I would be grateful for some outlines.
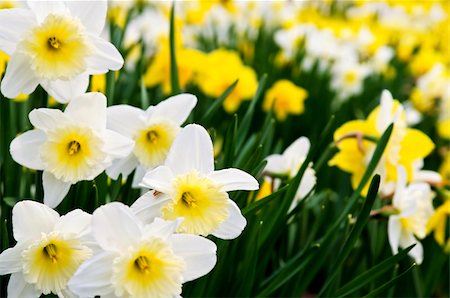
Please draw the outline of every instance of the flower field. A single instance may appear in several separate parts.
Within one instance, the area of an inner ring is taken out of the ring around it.
[[[214,0],[204,1],[0,1],[0,297],[295,297],[449,297],[450,269],[450,3],[446,1],[357,0],[253,1]]]

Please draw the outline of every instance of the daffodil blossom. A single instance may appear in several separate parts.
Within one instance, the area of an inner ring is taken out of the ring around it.
[[[29,9],[17,8],[0,10],[0,49],[11,57],[1,84],[1,91],[7,98],[14,98],[21,93],[30,94],[39,84],[52,96],[61,103],[65,103],[86,91],[89,83],[89,74],[103,74],[110,70],[119,70],[123,64],[123,58],[113,45],[99,37],[105,22],[107,6],[106,1],[26,1]]]
[[[167,99],[155,106],[151,106],[145,111],[135,107],[127,105],[118,105],[107,108],[107,127],[135,141],[135,145],[132,152],[125,158],[115,161],[106,171],[111,178],[117,179],[120,174],[127,176],[137,167],[133,182],[133,186],[137,187],[147,171],[164,164],[168,152],[180,128],[180,125],[183,124],[197,103],[197,99],[194,95],[188,94],[181,94]]]
[[[281,154],[277,154],[271,155],[266,158],[267,162],[265,169],[266,172],[274,174],[286,175],[290,178],[294,178],[305,160],[310,148],[310,143],[308,138],[304,137],[301,137],[295,141]],[[292,203],[290,209],[294,208],[298,202],[298,201],[302,199],[312,190],[316,183],[316,178],[314,169],[312,169],[312,164],[309,164],[302,178],[298,189],[295,196],[295,199]],[[277,189],[281,181],[275,178],[274,185]]]
[[[211,240],[195,235],[173,234],[180,221],[165,221],[158,218],[150,224],[144,225],[129,208],[121,203],[115,202],[99,207],[92,215],[92,233],[102,250],[82,264],[69,283],[69,289],[81,297],[101,296],[136,297],[173,297],[181,294],[183,283],[200,277],[206,274],[216,265],[216,246]]]
[[[405,248],[413,244],[417,244],[409,253],[419,265],[423,260],[423,248],[420,242],[415,238],[422,239],[427,235],[426,225],[428,221],[434,212],[432,201],[434,195],[429,185],[425,183],[414,183],[407,185],[407,176],[404,167],[398,167],[398,178],[395,192],[393,200],[393,206],[398,210],[398,214],[390,215],[388,223],[388,237],[391,248],[394,254],[398,252],[398,247]]]
[[[38,297],[42,294],[55,294],[61,297],[74,295],[67,288],[67,283],[81,264],[92,255],[90,231],[91,215],[77,209],[61,217],[57,212],[45,205],[34,201],[21,201],[14,206],[12,219],[14,239],[18,242],[15,246],[4,251],[0,255],[0,274],[11,274],[8,286],[8,297]]]
[[[42,108],[31,111],[29,115],[30,122],[36,128],[20,135],[13,140],[10,145],[10,152],[14,160],[25,167],[37,170],[43,170],[44,203],[51,207],[56,207],[63,199],[68,192],[71,185],[82,180],[92,180],[109,166],[115,158],[122,158],[128,155],[132,149],[133,141],[111,130],[106,129],[106,97],[100,93],[87,93],[72,100],[67,106],[64,113],[57,109]]]
[[[179,232],[206,236],[210,234],[223,239],[233,239],[240,235],[246,224],[246,220],[242,215],[238,206],[229,197],[226,191],[241,190],[258,190],[258,182],[249,174],[241,170],[233,168],[214,171],[213,145],[210,137],[205,129],[201,125],[191,124],[182,129],[176,138],[168,154],[165,164],[146,173],[141,186],[149,188],[161,193],[156,195],[152,192],[145,194],[134,203],[132,209],[138,209],[140,214],[144,214],[146,209],[152,214],[157,210],[161,210],[158,215],[167,220],[173,220],[180,217],[185,218],[176,230]]]

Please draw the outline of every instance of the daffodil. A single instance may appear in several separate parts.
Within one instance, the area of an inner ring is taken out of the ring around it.
[[[355,53],[351,53],[352,56],[343,59],[339,61],[339,63],[334,64],[332,68],[332,79],[330,87],[337,93],[337,99],[341,101],[360,94],[363,89],[363,84],[365,79],[371,72],[370,66],[360,63],[353,58]]]
[[[270,174],[284,175],[288,178],[294,178],[304,162],[310,148],[310,143],[308,138],[304,137],[301,137],[296,140],[281,154],[274,154],[267,157],[267,164],[264,171]],[[313,170],[311,162],[308,166],[302,178],[296,193],[295,198],[291,205],[290,209],[294,208],[300,200],[304,198],[312,190],[316,183],[316,178],[314,168]],[[278,188],[280,181],[278,178],[269,178],[274,186]]]
[[[107,127],[135,141],[134,149],[127,157],[114,161],[111,167],[107,168],[107,173],[112,179],[117,179],[120,174],[127,176],[136,168],[133,185],[138,186],[144,176],[145,172],[158,166],[163,165],[170,148],[181,126],[185,121],[197,103],[197,99],[194,95],[188,94],[182,94],[168,98],[155,106],[151,106],[145,111],[138,108],[126,105],[118,105],[107,108]]]
[[[149,224],[145,225],[134,215],[128,206],[115,202],[100,207],[92,214],[92,232],[101,250],[82,264],[69,283],[69,289],[81,297],[105,296],[124,297],[173,297],[181,295],[183,283],[200,277],[208,273],[214,266],[216,262],[216,246],[211,240],[195,235],[173,234],[180,221],[166,221],[158,219]]]
[[[304,113],[304,102],[308,95],[308,92],[304,89],[295,85],[291,82],[287,80],[280,80],[276,82],[266,93],[263,105],[263,109],[266,111],[270,110],[273,107],[277,120],[283,121],[287,118],[288,114],[298,115]]]
[[[436,241],[439,245],[444,246],[446,251],[449,252],[450,250],[450,239],[445,240],[446,238],[446,228],[448,221],[450,217],[450,199],[447,199],[443,204],[436,209],[434,214],[429,218],[427,225],[427,233],[434,231],[434,237]]]
[[[407,185],[407,176],[404,168],[399,167],[396,188],[393,200],[393,207],[397,210],[397,214],[389,216],[388,225],[388,236],[391,249],[394,254],[398,252],[398,247],[405,248],[413,244],[417,244],[409,253],[415,260],[420,265],[423,259],[423,248],[421,244],[416,238],[423,239],[427,235],[426,226],[428,221],[434,212],[432,202],[434,195],[429,185],[425,183],[415,183]]]
[[[81,264],[92,255],[90,231],[91,216],[79,209],[70,212],[62,216],[47,206],[34,201],[21,201],[16,204],[13,209],[12,221],[14,238],[17,242],[15,246],[4,251],[0,255],[0,274],[11,274],[8,286],[8,297],[38,297],[42,294],[55,294],[61,297],[74,295],[67,289],[67,283]]]
[[[113,131],[106,128],[106,97],[100,93],[87,93],[73,99],[67,106],[64,113],[57,109],[42,108],[31,111],[29,115],[30,122],[36,128],[20,135],[13,140],[10,145],[10,152],[14,160],[25,167],[37,170],[43,170],[44,203],[51,207],[56,207],[63,199],[68,192],[71,185],[82,180],[92,180],[109,166],[114,159],[126,157],[133,148],[133,141]]]
[[[376,145],[376,141],[390,124],[394,122],[394,129],[389,141],[383,154],[382,158],[377,167],[376,172],[380,174],[382,179],[381,191],[386,194],[391,193],[394,187],[397,176],[397,167],[401,165],[406,169],[408,181],[412,181],[418,165],[423,165],[422,161],[434,148],[434,144],[428,136],[416,129],[407,128],[403,106],[397,101],[392,99],[392,95],[386,90],[382,93],[380,106],[373,110],[369,115],[367,120],[354,120],[346,123],[336,130],[334,137],[339,152],[329,161],[329,165],[333,165],[337,166],[341,169],[352,174],[352,184],[355,189],[361,179],[372,156]],[[366,185],[365,191],[367,191],[368,185]]]
[[[147,205],[148,212],[152,212],[159,208],[161,217],[167,220],[174,220],[181,217],[184,219],[177,229],[178,232],[202,235],[206,236],[211,234],[222,239],[233,239],[240,235],[246,224],[246,220],[242,215],[238,206],[229,197],[226,192],[236,190],[258,190],[258,183],[252,176],[241,170],[233,168],[214,171],[213,145],[210,137],[204,128],[192,123],[181,130],[175,140],[169,152],[164,165],[156,168],[146,173],[141,186],[155,190],[161,194],[154,196],[147,194],[138,199],[135,203],[143,211]]]
[[[72,98],[82,94],[86,91],[89,83],[89,74],[103,74],[110,70],[119,70],[123,64],[123,58],[113,45],[99,37],[105,22],[107,5],[106,1],[90,1],[86,2],[70,1],[27,1],[28,9],[17,8],[0,10],[0,49],[11,57],[1,84],[1,91],[7,98],[14,98],[21,93],[30,94],[39,84],[52,96],[61,103],[66,103]]]

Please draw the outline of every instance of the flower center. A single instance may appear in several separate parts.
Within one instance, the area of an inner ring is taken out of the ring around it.
[[[156,131],[152,130],[151,130],[149,131],[148,131],[146,135],[147,139],[148,142],[152,144],[156,144],[158,140],[158,133]]]
[[[202,235],[206,236],[214,232],[222,222],[226,220],[228,216],[229,200],[227,193],[220,190],[220,186],[216,184],[208,178],[199,176],[197,172],[194,171],[182,176],[176,177],[174,184],[174,192],[170,195],[173,201],[163,207],[162,211],[163,217],[167,220],[173,220],[179,217],[183,217],[184,219],[177,229],[178,232]]]
[[[57,249],[55,244],[51,243],[44,247],[43,251],[46,256],[46,257],[50,259],[52,263],[56,263],[58,258],[57,257]]]
[[[167,154],[179,128],[169,122],[160,122],[151,125],[138,132],[135,138],[134,154],[138,159],[141,165],[147,168],[153,168],[163,164],[166,158]]]
[[[21,42],[20,47],[29,59],[31,67],[37,76],[43,79],[55,80],[59,79],[66,80],[72,79],[86,70],[86,58],[93,53],[93,48],[89,41],[85,36],[85,31],[84,27],[79,20],[65,15],[49,14],[41,24],[31,29],[28,35]]]
[[[50,50],[58,50],[61,46],[61,42],[55,37],[50,37],[48,40],[48,46]]]
[[[139,256],[134,262],[134,264],[141,272],[145,274],[149,274],[150,272],[150,262],[147,257],[143,256]]]
[[[81,147],[80,143],[74,140],[75,141],[71,141],[68,146],[68,154],[70,155],[74,155],[78,153],[81,149]]]

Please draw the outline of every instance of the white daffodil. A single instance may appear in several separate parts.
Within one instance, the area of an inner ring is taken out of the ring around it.
[[[92,297],[97,295],[112,297],[174,297],[181,294],[183,283],[200,277],[206,274],[216,265],[216,246],[211,240],[195,235],[173,234],[180,221],[171,222],[157,219],[151,224],[145,225],[134,215],[128,206],[115,202],[100,207],[92,214],[92,232],[102,250],[84,263],[80,267],[68,284],[70,290],[82,297]]]
[[[331,70],[332,74],[332,78],[330,86],[337,94],[338,101],[342,101],[354,96],[358,95],[362,92],[363,88],[363,84],[366,77],[371,74],[371,69],[366,65],[360,63],[354,59],[354,52],[351,56],[343,57],[335,64],[333,66]]]
[[[44,203],[52,208],[57,206],[69,191],[71,185],[82,180],[92,180],[109,166],[114,158],[122,158],[128,155],[132,149],[133,141],[113,131],[106,128],[106,97],[100,93],[87,93],[73,99],[67,106],[64,113],[57,109],[42,108],[31,111],[29,115],[30,122],[36,128],[20,135],[13,140],[10,145],[10,152],[14,160],[25,167],[37,170],[43,170]]]
[[[421,239],[425,238],[426,234],[426,226],[429,219],[434,212],[432,201],[434,195],[429,185],[425,183],[413,183],[407,186],[407,177],[405,169],[399,166],[397,184],[393,200],[393,206],[398,210],[398,214],[389,216],[388,227],[388,236],[391,249],[394,254],[398,252],[398,247],[405,248],[413,244],[417,244],[409,253],[415,260],[417,264],[421,264],[423,259],[423,248],[421,244],[416,238]]]
[[[267,162],[265,169],[265,171],[271,174],[286,175],[290,178],[294,178],[305,160],[310,148],[310,143],[308,138],[304,137],[301,137],[295,141],[281,154],[277,154],[271,155],[266,158]],[[290,209],[292,209],[297,205],[298,201],[304,198],[312,190],[316,183],[316,178],[314,169],[312,167],[312,163],[310,163],[303,176]],[[278,188],[281,180],[274,178],[274,187]],[[269,182],[272,182],[272,177]]]
[[[133,182],[133,186],[137,187],[147,171],[164,164],[166,157],[173,142],[180,128],[180,125],[183,124],[197,103],[197,99],[194,95],[188,94],[182,94],[168,98],[155,106],[151,106],[145,111],[135,107],[127,105],[118,105],[107,108],[107,127],[135,141],[134,151],[126,157],[116,161],[106,171],[111,178],[117,179],[120,174],[127,176],[137,167]]]
[[[21,201],[14,206],[12,215],[13,232],[17,245],[4,251],[0,255],[0,274],[11,274],[7,290],[9,297],[38,297],[42,294],[55,294],[61,297],[74,295],[67,288],[67,283],[83,261],[89,258],[92,254],[90,235],[90,226],[91,216],[79,209],[72,211],[61,217],[57,212],[45,205],[34,201]]]
[[[168,154],[165,164],[146,173],[141,186],[152,189],[163,194],[154,195],[150,192],[138,199],[131,208],[138,209],[141,215],[146,211],[153,215],[156,210],[160,210],[158,215],[167,220],[173,220],[181,217],[185,220],[177,227],[177,232],[196,234],[205,236],[210,234],[223,239],[233,239],[240,235],[246,224],[246,220],[242,215],[238,206],[229,198],[227,191],[240,190],[258,190],[258,183],[252,176],[241,170],[232,168],[214,171],[213,143],[210,137],[205,129],[201,125],[191,124],[182,129],[176,138]]]
[[[65,103],[75,97],[84,93],[88,88],[90,74],[102,74],[110,70],[119,70],[123,64],[123,58],[113,45],[99,37],[105,23],[107,7],[106,1],[26,1],[29,9],[17,8],[0,10],[0,49],[9,55],[11,59],[8,64],[1,86],[1,91],[5,97],[16,98],[20,93],[29,94],[40,84],[48,93],[61,103]]]

